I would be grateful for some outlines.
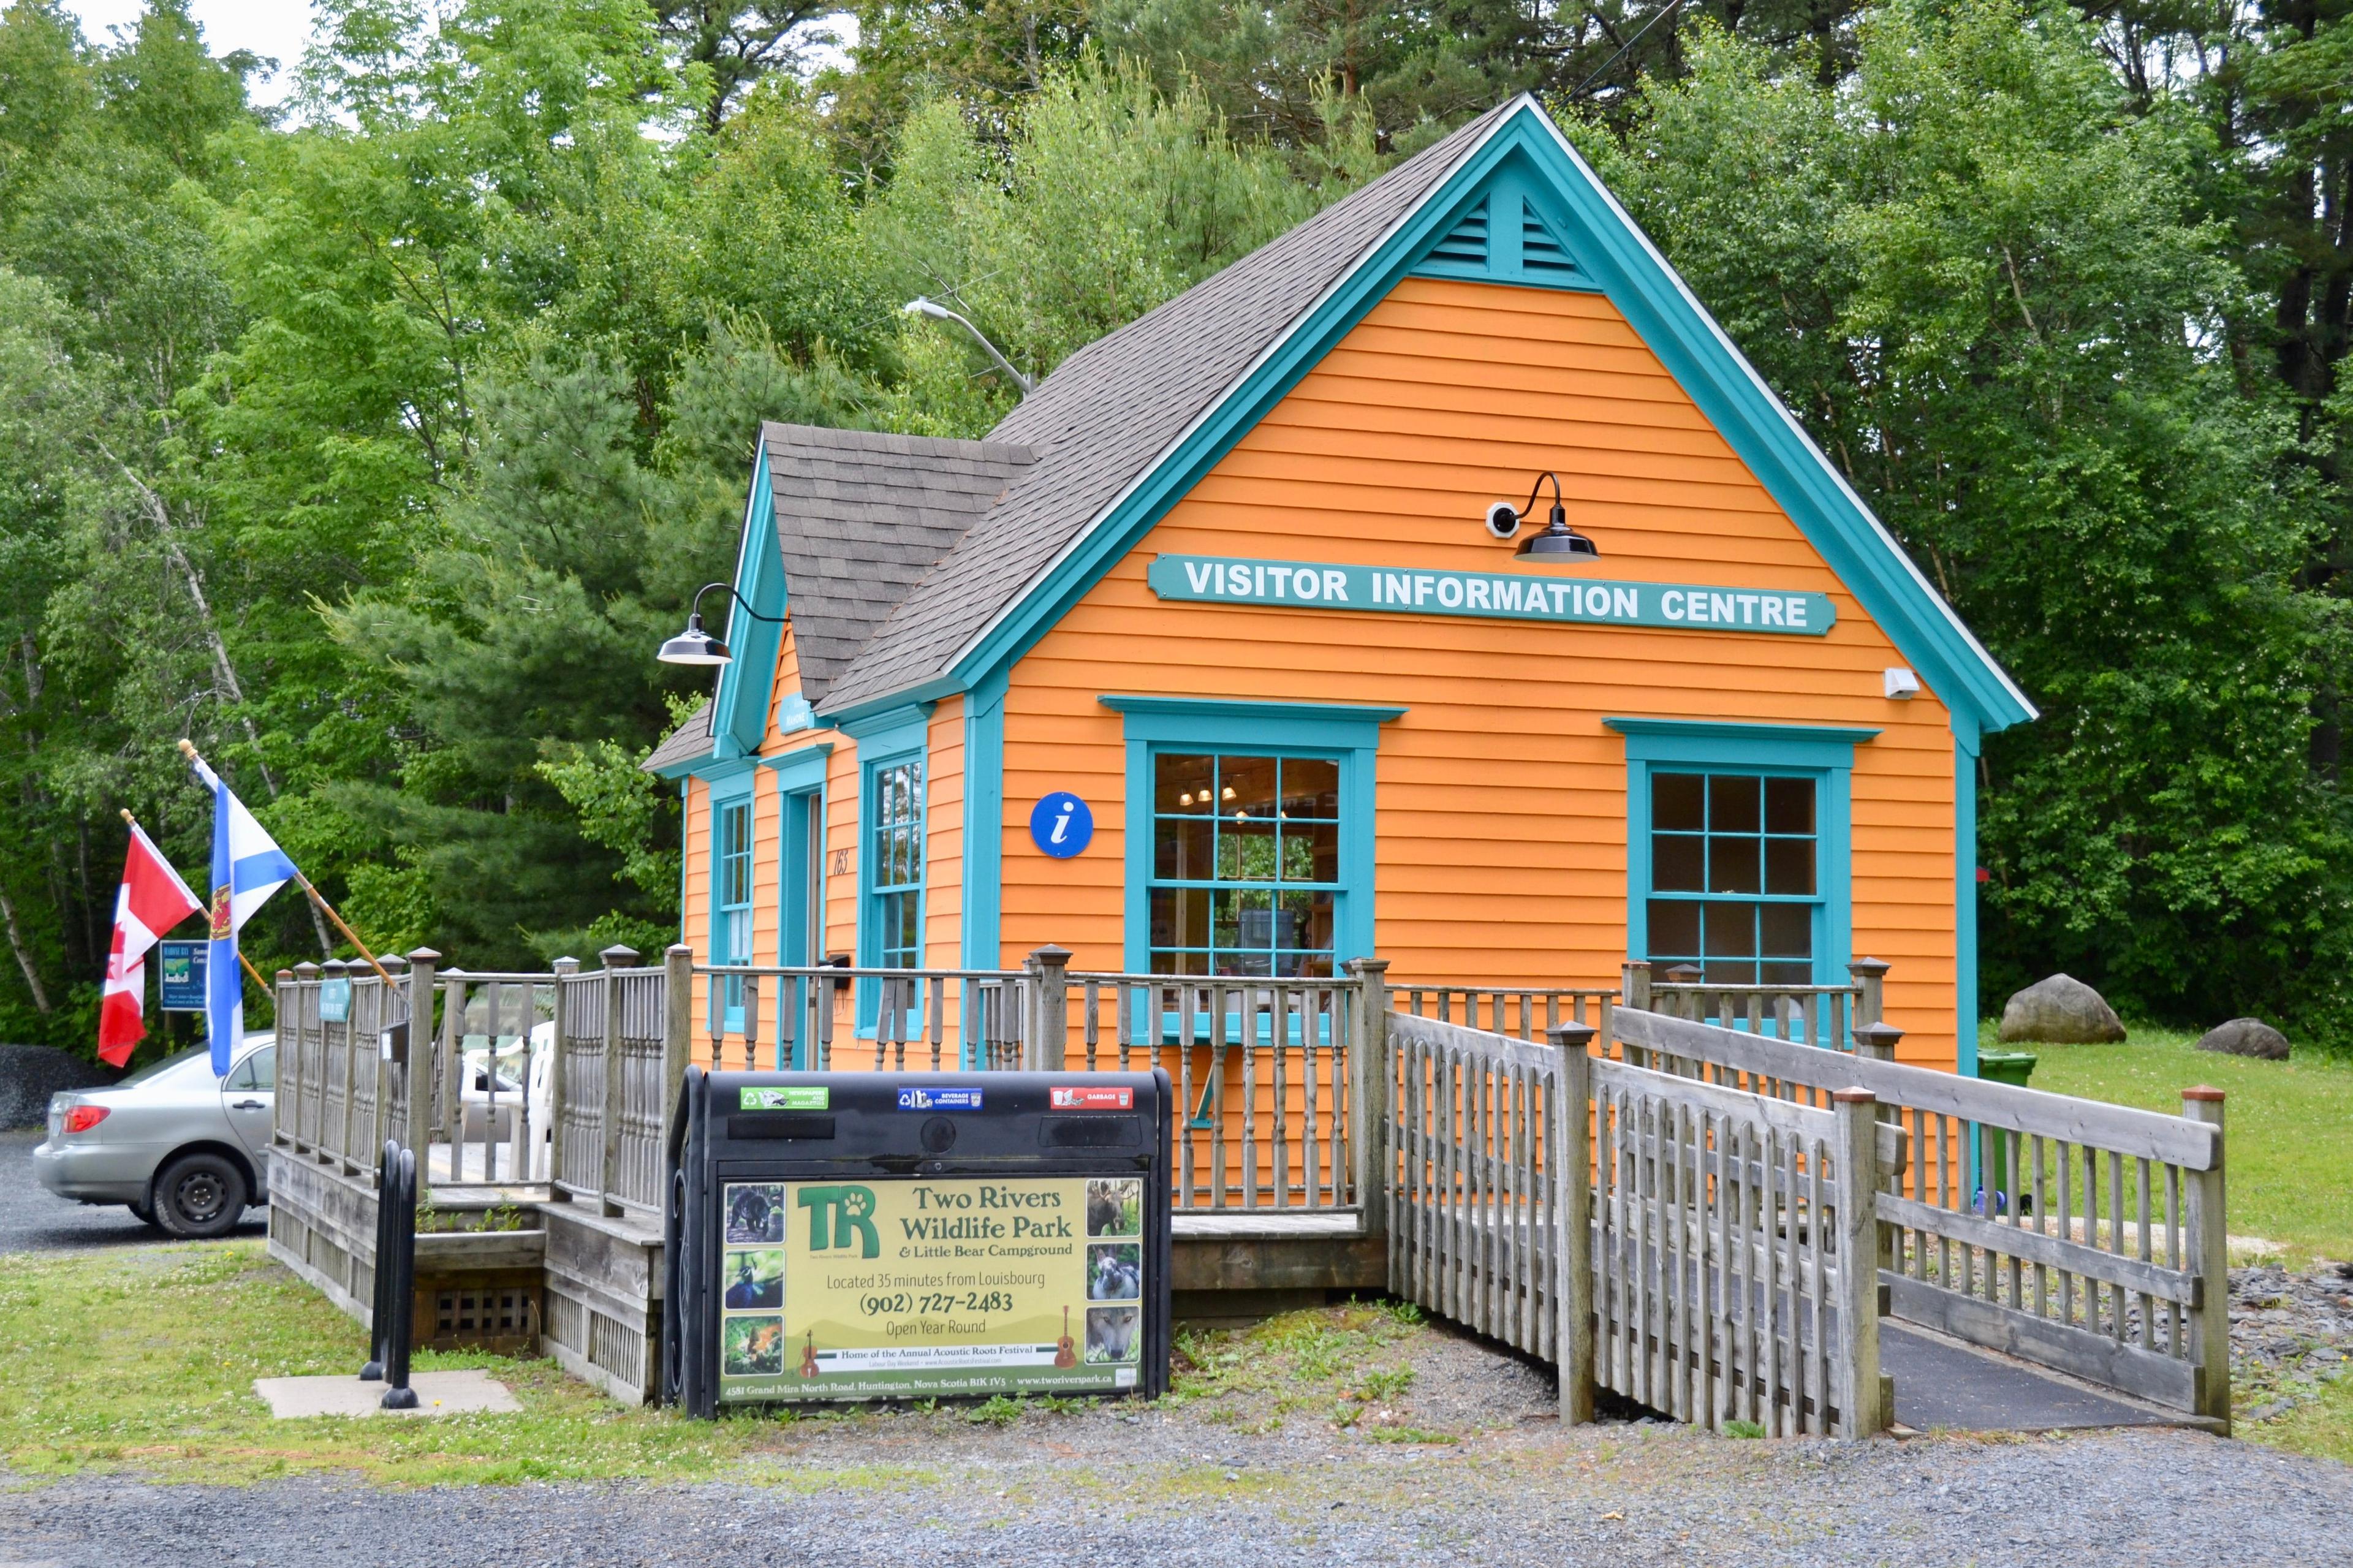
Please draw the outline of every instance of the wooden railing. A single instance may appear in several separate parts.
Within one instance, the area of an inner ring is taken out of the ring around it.
[[[414,994],[398,959],[385,961],[395,980],[390,986],[367,965],[332,961],[324,964],[304,963],[279,973],[275,988],[277,1047],[272,1116],[273,1140],[284,1147],[349,1173],[375,1169],[385,1139],[408,1139],[406,1103],[396,1077]]]
[[[1038,1065],[1064,1070],[1167,1071],[1178,1101],[1172,1169],[1175,1209],[1181,1213],[1345,1210],[1357,1207],[1367,1156],[1358,1085],[1366,1081],[1364,1010],[1367,986],[1377,993],[1381,965],[1360,966],[1346,978],[1188,978],[1163,974],[1063,972],[1067,956],[1055,948],[1031,965],[1039,994]]]
[[[1873,1092],[1882,1119],[1908,1135],[1909,1175],[1879,1194],[1880,1272],[1895,1315],[2218,1423],[2229,1419],[2228,1282],[2220,1091],[2185,1090],[2184,1116],[2164,1115],[1856,1056],[1836,1057],[1808,1047],[1621,1007],[1613,1020],[1624,1058],[1673,1075],[1815,1106],[1851,1084]]]
[[[1389,984],[1392,1009],[1415,1016],[1429,1017],[1536,1043],[1547,1042],[1550,1030],[1564,1024],[1593,1025],[1607,1034],[1609,1015],[1620,993],[1605,988],[1470,985],[1402,981]]]
[[[1715,1428],[1733,1419],[1755,1423],[1771,1435],[1868,1436],[1888,1424],[1880,1387],[1873,1200],[1880,1169],[1871,1096],[1843,1090],[1822,1110],[1588,1057],[1576,1045],[1566,1052],[1573,1098],[1589,1086],[1595,1134],[1590,1210],[1591,1298],[1571,1320],[1591,1325],[1592,1348],[1572,1345],[1563,1378],[1589,1381],[1685,1421]]]
[[[1846,985],[1709,984],[1701,966],[1682,963],[1661,972],[1645,961],[1630,961],[1624,965],[1622,994],[1624,1005],[1694,1022],[1829,1048],[1890,1059],[1897,1035],[1883,1037],[1883,981],[1890,965],[1867,957],[1846,965],[1852,979]]]
[[[703,984],[702,1026],[711,1066],[745,1070],[990,1070],[1019,1068],[1035,1030],[1034,970],[888,969],[825,965],[696,964],[692,973]]]

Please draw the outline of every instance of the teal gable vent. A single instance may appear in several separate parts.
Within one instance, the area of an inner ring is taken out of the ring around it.
[[[1436,240],[1410,271],[1414,276],[1596,291],[1599,289],[1514,182],[1500,181]]]

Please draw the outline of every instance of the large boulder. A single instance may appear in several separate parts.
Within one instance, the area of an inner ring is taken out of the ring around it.
[[[49,1099],[57,1092],[97,1086],[113,1081],[115,1075],[97,1064],[54,1047],[25,1045],[0,1045],[0,1130],[45,1124]]]
[[[2003,1042],[2075,1043],[2106,1043],[2125,1040],[2126,1032],[2116,1014],[2095,990],[2066,974],[2059,973],[2012,995],[2006,1004],[2000,1027],[2000,1037]]]
[[[2278,1030],[2253,1017],[2238,1017],[2208,1030],[2195,1044],[2198,1049],[2267,1060],[2286,1060],[2290,1054],[2290,1041]]]

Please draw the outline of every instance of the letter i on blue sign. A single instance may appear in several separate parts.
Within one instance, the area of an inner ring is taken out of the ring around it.
[[[1049,857],[1070,859],[1083,851],[1091,842],[1093,827],[1092,813],[1085,802],[1072,793],[1059,791],[1045,795],[1034,806],[1029,818],[1029,829],[1034,844]]]

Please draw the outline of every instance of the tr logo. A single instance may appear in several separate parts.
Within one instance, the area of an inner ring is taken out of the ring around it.
[[[880,1257],[880,1237],[872,1216],[877,1201],[871,1189],[861,1185],[804,1186],[798,1194],[798,1206],[810,1212],[809,1244],[812,1252],[849,1247],[854,1242],[860,1247],[860,1258],[869,1259]]]

